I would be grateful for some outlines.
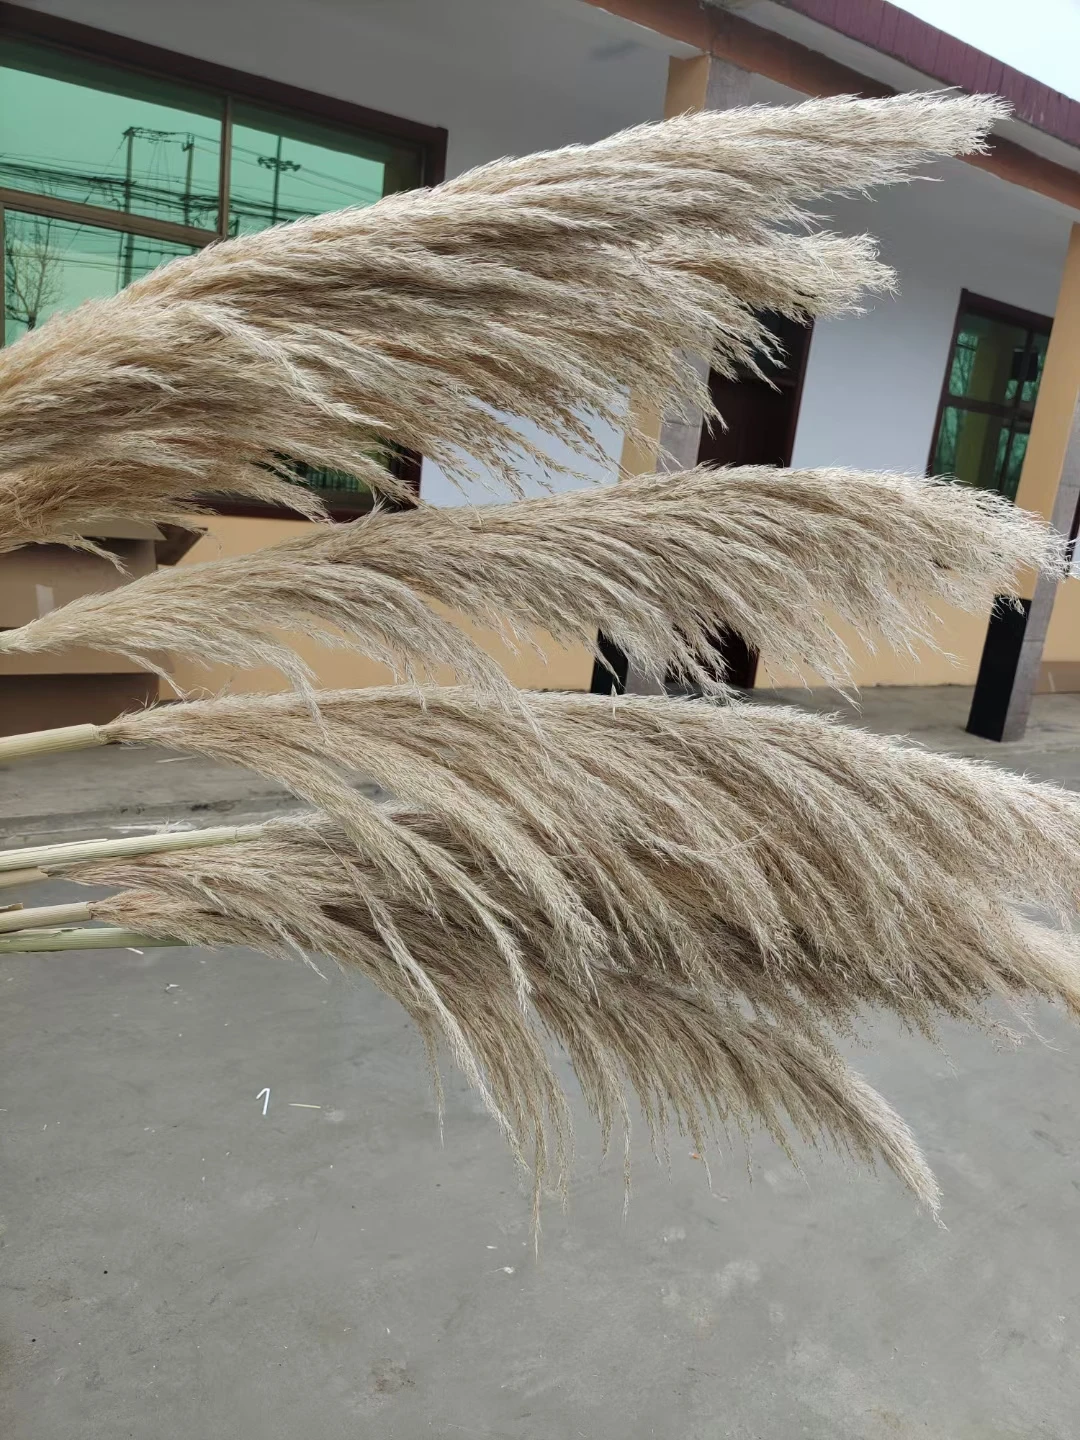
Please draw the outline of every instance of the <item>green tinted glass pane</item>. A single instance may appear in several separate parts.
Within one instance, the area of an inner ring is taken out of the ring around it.
[[[1028,431],[1019,429],[1011,435],[1011,441],[1004,457],[999,477],[998,487],[1002,494],[1011,500],[1015,500],[1021,477],[1023,464],[1028,442]]]
[[[950,368],[949,393],[955,395],[963,395],[967,392],[977,349],[978,335],[967,328],[962,327],[957,336]]]
[[[950,395],[1006,404],[1010,385],[1017,377],[1017,369],[1025,351],[1028,333],[1026,329],[984,316],[966,315],[962,320],[950,369]]]
[[[933,475],[951,476],[955,474],[957,437],[960,412],[956,407],[946,407],[943,411],[930,470]]]
[[[1049,338],[1045,332],[1032,335],[1031,345],[1021,388],[1020,399],[1023,404],[1033,404],[1037,398],[1039,385],[1042,375]]]
[[[247,233],[278,223],[352,206],[372,204],[388,192],[418,186],[421,178],[420,153],[414,147],[298,119],[237,102],[234,115],[230,183],[230,233]]]
[[[955,476],[965,483],[996,490],[1004,453],[1001,436],[1007,435],[1007,423],[998,416],[948,406],[944,409],[936,443],[932,473]]]
[[[306,487],[316,490],[326,498],[332,495],[339,495],[353,500],[358,496],[366,496],[370,494],[370,487],[362,480],[346,472],[300,464],[293,467],[295,473]],[[328,498],[327,503],[334,503]]]
[[[69,309],[88,299],[112,295],[121,287],[125,274],[135,279],[175,256],[192,253],[188,247],[79,224],[46,219],[7,210],[4,216],[4,344],[10,343],[57,311]]]
[[[9,41],[0,41],[0,186],[135,213],[211,230],[216,229],[222,104],[218,99],[158,77],[147,77],[96,62]]]

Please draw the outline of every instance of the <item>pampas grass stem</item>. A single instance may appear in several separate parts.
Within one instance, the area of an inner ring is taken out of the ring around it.
[[[20,868],[0,872],[0,889],[13,887],[25,884],[36,883],[48,878],[45,871],[32,867]]]
[[[111,743],[100,727],[93,724],[80,724],[72,726],[61,727],[0,737],[0,764],[19,759],[35,758],[47,755],[81,750]]]
[[[0,911],[0,933],[77,924],[92,919],[91,906],[85,902],[29,908],[21,907]]]
[[[52,930],[46,929],[0,935],[0,954],[43,953],[64,952],[105,949],[137,949],[178,947],[184,943],[173,939],[156,937],[114,926]]]
[[[259,838],[266,832],[263,825],[211,827],[188,830],[170,829],[139,836],[105,837],[85,841],[63,842],[48,845],[25,847],[0,853],[0,875],[24,870],[38,870],[45,872],[68,865],[108,859],[116,859],[224,844],[238,843]]]

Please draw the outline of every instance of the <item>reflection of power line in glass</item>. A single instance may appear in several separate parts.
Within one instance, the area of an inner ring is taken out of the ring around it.
[[[108,209],[129,210],[134,213],[191,224],[197,228],[216,229],[217,192],[183,191],[134,178],[128,183],[122,175],[113,176],[69,168],[20,162],[9,158],[0,158],[0,183],[28,194],[41,194],[70,198],[73,191],[86,203],[97,203]]]
[[[297,167],[303,169],[297,183],[308,186],[322,196],[331,195],[340,196],[342,204],[352,204],[373,203],[383,196],[382,185],[367,184],[315,167],[306,161]],[[264,162],[272,158],[261,155],[259,151],[234,142],[231,148],[234,192],[238,187],[239,171],[242,167],[258,165],[269,168]],[[377,167],[381,176],[383,167],[376,162],[358,155],[351,158]]]
[[[189,132],[168,131],[138,126],[129,126],[122,132],[126,141],[124,193],[124,210],[130,214],[132,208],[134,175],[133,177],[134,143],[137,138],[148,141],[155,147],[180,141],[182,153],[186,154],[186,170],[185,185],[180,197],[184,224],[190,226],[191,200],[195,146],[195,135]],[[121,285],[126,286],[132,280],[134,264],[134,236],[128,233],[121,245]]]
[[[206,231],[218,231],[218,190],[196,189],[196,154],[206,157],[213,152],[204,139],[188,131],[169,131],[131,125],[122,131],[116,171],[83,169],[63,164],[59,157],[18,155],[11,152],[0,155],[0,185],[30,195],[37,194],[69,199],[130,215],[165,220]],[[243,194],[244,184],[233,184],[229,230],[233,234],[312,216],[339,205],[372,203],[381,197],[381,187],[354,183],[303,162],[283,158],[283,137],[277,135],[273,153],[267,155],[240,145],[233,150],[234,162],[254,171],[256,166],[273,172],[273,185],[269,199]],[[126,284],[134,272],[133,239],[121,239],[116,261],[118,282]],[[168,154],[171,146],[178,146],[183,160],[179,175],[169,176]],[[283,202],[281,176],[288,173],[292,180],[287,202]],[[151,162],[140,165],[140,145],[151,146]],[[312,192],[310,203],[305,203],[304,191]]]
[[[274,156],[257,155],[257,162],[260,167],[270,169],[273,173],[271,212],[271,224],[276,224],[278,217],[281,173],[286,172],[295,172],[303,168],[299,162],[282,159],[283,136],[278,135],[276,139],[276,151]]]

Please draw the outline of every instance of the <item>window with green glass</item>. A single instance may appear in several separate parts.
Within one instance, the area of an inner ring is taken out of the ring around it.
[[[64,48],[16,33],[0,37],[0,234],[3,240],[1,345],[11,343],[58,311],[112,293],[175,256],[191,253],[211,241],[350,206],[371,204],[390,192],[416,187],[431,180],[432,144],[421,127],[307,96],[325,116],[258,99],[283,88],[216,69],[205,84],[191,82],[192,62],[183,62],[179,74],[168,74],[169,56],[162,52],[163,68],[144,71],[117,57]],[[353,477],[302,468],[303,483],[321,489],[335,508],[362,510],[371,498]],[[363,122],[385,119],[386,131]],[[237,84],[214,83],[223,76]]]
[[[140,215],[212,231],[218,228],[219,180],[224,98],[66,53],[14,41],[0,43],[0,185],[8,189]]]
[[[237,102],[233,110],[230,155],[230,233],[245,233],[278,223],[351,206],[370,204],[391,191],[416,187],[421,182],[414,156],[374,137],[359,145],[355,135],[300,117],[290,117],[249,103]]]
[[[125,278],[137,279],[171,258],[192,253],[191,247],[147,237],[7,210],[4,219],[4,286],[5,292],[4,343],[10,343],[48,318],[54,311],[69,309],[89,299],[115,294]]]
[[[939,411],[939,416],[929,469],[931,474],[953,477],[966,484],[993,490],[1011,499],[1016,499],[1051,328],[1051,320],[964,292]]]

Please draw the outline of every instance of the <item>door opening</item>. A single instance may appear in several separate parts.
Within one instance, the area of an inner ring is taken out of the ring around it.
[[[771,313],[761,317],[782,348],[782,354],[775,362],[759,356],[760,377],[749,372],[733,378],[710,374],[710,394],[727,427],[702,430],[697,463],[719,466],[756,465],[790,465],[812,327]],[[758,661],[757,654],[736,632],[726,629],[714,637],[718,670],[734,688],[751,689],[754,683]],[[618,653],[605,636],[600,635],[600,647],[609,665],[595,662],[591,687],[594,693],[621,693],[625,682],[626,660],[614,663]],[[669,681],[669,690],[680,688]]]

